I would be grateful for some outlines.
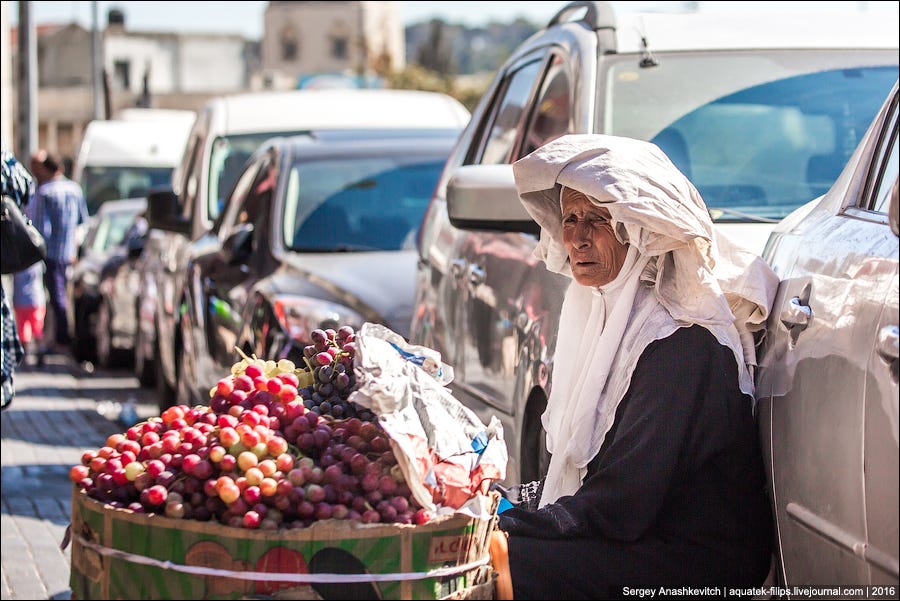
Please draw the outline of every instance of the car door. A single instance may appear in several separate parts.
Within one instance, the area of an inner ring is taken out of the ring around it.
[[[886,195],[897,178],[896,97],[890,118],[880,117],[861,147],[860,161],[845,172],[822,202],[809,208],[804,218],[770,239],[767,257],[782,280],[773,306],[765,347],[761,353],[758,386],[763,443],[770,473],[783,580],[786,585],[841,583],[897,582],[897,460],[898,444],[897,411],[898,238],[888,224]]]
[[[208,244],[197,244],[200,256],[194,260],[195,273],[191,274],[195,290],[194,297],[200,299],[192,309],[202,313],[202,338],[196,331],[194,338],[201,345],[195,352],[199,374],[210,378],[212,372],[224,374],[237,359],[235,348],[243,323],[250,287],[262,277],[263,255],[267,252],[264,246],[268,212],[274,191],[276,173],[269,155],[264,153],[246,167],[226,202],[224,214],[218,226],[207,238]]]
[[[864,477],[867,531],[867,542],[864,555],[870,569],[870,584],[897,584],[899,576],[898,521],[900,466],[898,462],[898,402],[900,395],[898,388],[898,303],[900,272],[898,268],[898,241],[894,231],[893,253],[873,261],[873,268],[883,273],[887,284],[882,309],[875,328],[868,360],[865,399],[864,459],[865,473]],[[871,183],[864,198],[870,211],[886,217],[892,202],[896,213],[898,188],[898,103],[895,95],[891,114],[880,145],[877,160],[872,166]]]
[[[538,238],[529,232],[467,231],[452,265],[456,279],[459,324],[455,363],[459,370],[455,382],[456,392],[465,404],[476,409],[485,420],[497,414],[512,416],[503,426],[520,448],[509,469],[517,478],[538,479],[542,474],[541,461],[547,459],[538,435],[541,431],[539,417],[545,406],[543,395],[537,395],[532,407],[527,401],[532,387],[546,384],[546,350],[552,340],[537,340],[546,331],[540,325],[557,317],[548,313],[547,308],[560,306],[567,279],[546,271],[545,266],[532,255]],[[549,46],[527,55],[513,65],[503,81],[503,90],[481,129],[483,137],[473,145],[477,149],[468,162],[473,165],[508,165],[547,142],[574,129],[572,66],[561,47]],[[529,437],[527,430],[532,430],[539,438]]]

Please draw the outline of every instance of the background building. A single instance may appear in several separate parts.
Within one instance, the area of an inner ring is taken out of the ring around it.
[[[283,89],[313,86],[317,80],[322,85],[373,85],[377,76],[405,68],[405,34],[397,3],[390,1],[270,1],[264,13],[264,35],[261,44],[261,66],[259,86],[264,88]]]
[[[507,25],[495,23],[477,29],[448,24],[438,19],[404,27],[397,1],[270,1],[264,10],[262,40],[251,40],[236,34],[177,33],[173,31],[131,31],[126,13],[113,8],[99,25],[99,61],[102,65],[101,118],[110,117],[122,109],[135,107],[198,110],[210,97],[253,90],[335,86],[398,87],[438,90],[452,94],[471,107],[490,78],[481,81],[503,62],[511,49],[536,30],[535,26],[520,20]],[[36,103],[39,144],[73,162],[88,122],[95,117],[95,104],[91,26],[74,22],[36,24],[38,87]],[[10,4],[3,3],[0,48],[3,59],[1,120],[3,140],[12,147],[16,116],[18,27],[10,25]]]
[[[258,44],[235,34],[201,34],[145,31],[128,31],[124,14],[118,10],[110,10],[101,35],[103,118],[111,118],[119,110],[136,107],[197,110],[211,98],[223,94],[245,91],[250,88],[251,72],[258,68]],[[43,24],[37,27],[38,115],[38,146],[57,152],[69,165],[75,159],[86,125],[94,118],[92,32],[76,23],[62,24]],[[3,27],[10,37],[11,56],[8,70],[4,64],[4,81],[16,63],[18,29]],[[9,108],[11,122],[16,107]],[[15,94],[4,93],[4,102]]]

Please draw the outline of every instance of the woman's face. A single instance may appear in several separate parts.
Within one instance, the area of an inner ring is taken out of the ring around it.
[[[605,208],[592,203],[584,194],[575,190],[563,187],[561,193],[563,240],[569,259],[574,279],[580,284],[591,287],[601,287],[615,279],[624,264],[628,246],[616,240],[610,221],[610,212]]]

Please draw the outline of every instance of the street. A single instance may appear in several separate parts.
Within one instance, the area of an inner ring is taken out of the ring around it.
[[[69,468],[79,462],[83,450],[100,448],[110,434],[124,431],[128,425],[119,420],[122,409],[131,403],[139,420],[159,413],[151,390],[141,389],[130,371],[93,371],[89,365],[79,366],[69,356],[51,355],[42,368],[21,365],[15,376],[16,396],[11,406],[2,413],[2,561],[2,599],[70,599],[71,595],[69,584],[70,548],[60,549],[70,517],[71,484],[68,478]]]

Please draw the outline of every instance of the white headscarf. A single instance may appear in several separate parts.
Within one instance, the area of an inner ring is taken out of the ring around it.
[[[598,290],[571,282],[564,300],[555,352],[551,393],[543,419],[551,461],[540,506],[576,491],[613,422],[617,406],[627,391],[634,368],[645,347],[680,328],[698,323],[712,332],[720,343],[733,349],[738,367],[740,389],[753,399],[754,332],[763,329],[779,280],[761,258],[724,238],[714,227],[699,192],[656,145],[634,139],[594,134],[573,134],[556,139],[513,164],[519,197],[542,231],[535,254],[552,271],[572,277],[563,241],[560,194],[561,186],[575,189],[609,210],[616,238],[630,246],[625,263],[614,281]]]

